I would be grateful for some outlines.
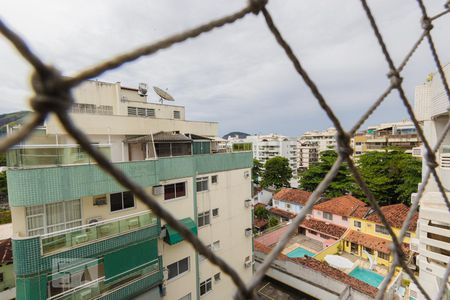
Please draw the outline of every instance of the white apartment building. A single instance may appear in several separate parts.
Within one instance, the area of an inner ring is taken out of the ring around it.
[[[242,144],[242,145],[251,143],[252,145],[253,157],[259,160],[263,165],[268,160],[276,156],[281,156],[287,158],[289,161],[289,165],[293,172],[294,178],[297,174],[298,159],[297,152],[297,148],[296,141],[292,139],[285,136],[274,134],[267,135],[254,135],[248,136],[244,139],[229,138],[228,142],[232,145]]]
[[[439,289],[444,283],[448,285],[449,279],[444,277],[444,273],[450,259],[450,213],[432,175],[429,180],[420,204],[417,234],[418,240],[411,243],[411,248],[418,252],[417,264],[419,268],[419,281],[433,300],[436,296]],[[416,87],[415,94],[415,114],[422,124],[425,135],[431,146],[435,145],[449,119],[449,102],[440,77],[437,72],[428,77],[427,82]],[[436,154],[439,166],[436,170],[442,181],[448,197],[450,197],[450,155],[450,135],[448,132],[443,143]],[[450,76],[450,63],[443,68],[449,83]],[[422,299],[425,298],[415,289],[412,294],[415,298]],[[423,168],[425,171],[425,161]]]
[[[150,211],[146,205],[99,168],[65,131],[55,117],[50,117],[27,141],[13,147],[8,153],[8,187],[12,217],[14,262],[18,300],[40,299],[129,299],[139,296],[143,299],[231,299],[236,289],[230,278],[202,257],[174,230]],[[139,184],[218,255],[232,265],[244,281],[249,281],[252,273],[251,152],[217,153],[212,149],[212,138],[218,134],[218,123],[185,120],[185,108],[181,106],[151,103],[144,89],[125,88],[118,83],[87,81],[74,91],[76,100],[71,117],[79,128],[87,134],[93,144],[129,177]]]
[[[331,149],[335,149],[336,145],[336,136],[337,132],[335,128],[332,127],[322,131],[315,130],[306,132],[301,136],[297,139],[298,157],[298,168],[304,170],[309,168],[312,163],[318,162],[319,158],[320,152]]]

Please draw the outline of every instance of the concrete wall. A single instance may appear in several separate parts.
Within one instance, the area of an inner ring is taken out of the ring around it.
[[[277,208],[290,212],[297,214],[300,213],[300,212],[303,207],[302,205],[290,202],[285,202],[281,200],[273,200],[273,207]]]
[[[344,217],[339,215],[333,214],[332,215],[332,220],[326,219],[323,216],[323,212],[318,210],[313,210],[312,215],[313,213],[314,218],[327,222],[328,222],[341,226],[348,228],[346,227],[349,227],[348,217],[347,219]]]

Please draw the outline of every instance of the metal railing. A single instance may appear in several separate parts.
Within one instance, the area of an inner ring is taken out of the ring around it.
[[[397,266],[401,266],[424,296],[430,300],[429,295],[406,264],[401,244],[413,216],[417,211],[418,205],[430,176],[436,181],[445,202],[450,211],[450,203],[441,180],[436,170],[437,166],[435,153],[443,141],[450,127],[450,122],[447,123],[436,145],[430,145],[425,137],[403,88],[401,73],[420,44],[427,40],[434,61],[445,90],[446,97],[450,100],[450,91],[431,33],[434,21],[445,16],[450,10],[450,1],[446,2],[444,11],[434,16],[429,16],[422,0],[417,0],[421,15],[422,32],[398,66],[394,63],[372,12],[366,0],[360,0],[361,4],[387,63],[388,79],[387,86],[380,95],[349,131],[345,131],[340,121],[317,86],[275,24],[266,6],[268,0],[250,0],[244,8],[232,14],[216,19],[192,29],[170,36],[154,43],[150,43],[127,53],[122,54],[79,72],[71,77],[64,77],[59,70],[43,61],[31,50],[23,39],[0,19],[0,31],[12,44],[20,54],[34,68],[31,83],[34,93],[30,100],[34,112],[21,129],[0,142],[0,151],[4,151],[28,137],[36,127],[40,125],[50,113],[55,113],[63,127],[99,165],[125,187],[146,203],[153,212],[181,234],[196,250],[225,273],[230,276],[237,288],[236,299],[253,299],[258,297],[254,291],[275,258],[279,255],[293,233],[315,204],[336,175],[341,164],[346,162],[356,182],[361,188],[371,205],[391,235],[393,242],[394,261],[378,292],[377,299],[383,298],[388,284],[393,277]],[[228,24],[234,23],[252,13],[256,15],[261,14],[269,30],[317,101],[337,130],[338,157],[332,168],[310,197],[303,210],[293,220],[288,230],[284,234],[249,282],[244,282],[237,271],[223,259],[215,254],[205,245],[187,228],[177,221],[177,219],[140,186],[129,178],[94,147],[84,133],[76,127],[68,113],[74,101],[72,97],[71,90],[86,80],[100,75],[146,55],[151,55],[157,52]],[[396,235],[383,214],[377,201],[362,178],[351,157],[353,150],[350,145],[350,139],[393,90],[397,92],[414,125],[426,151],[424,158],[426,166],[419,189],[399,236]],[[447,289],[447,285],[443,284],[437,298],[441,299]],[[450,263],[448,266],[443,278],[448,278],[450,274]]]
[[[130,232],[148,227],[157,225],[157,218],[149,211],[128,215],[121,217],[79,226],[72,228],[52,233],[45,234],[40,236],[41,246],[41,251],[43,255],[51,254],[57,252],[64,251],[71,248],[78,247],[101,240],[128,233]]]

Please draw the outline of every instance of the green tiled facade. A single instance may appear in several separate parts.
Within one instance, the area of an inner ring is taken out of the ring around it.
[[[91,165],[65,166],[30,169],[15,169],[8,170],[8,188],[10,205],[16,207],[37,205],[75,199],[85,196],[119,192],[126,190],[95,164]],[[199,174],[246,168],[252,168],[252,152],[246,152],[234,153],[208,154],[167,158],[155,160],[118,163],[114,164],[134,181],[142,186],[151,186],[159,184],[159,181],[163,180],[194,176]]]

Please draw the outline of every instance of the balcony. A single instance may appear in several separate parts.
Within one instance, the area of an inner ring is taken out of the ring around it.
[[[146,211],[118,218],[97,222],[93,224],[88,224],[40,236],[41,251],[42,255],[47,255],[79,247],[105,239],[125,234],[130,232],[157,225],[159,220],[150,211]]]
[[[104,276],[95,280],[89,282],[50,298],[48,299],[57,300],[91,299],[92,299],[112,294],[124,288],[129,288],[133,290],[131,286],[145,281],[145,287],[146,289],[161,282],[163,278],[161,257],[160,257],[144,265],[140,266],[140,269],[112,282],[107,282]]]
[[[20,145],[13,148],[7,152],[7,167],[22,168],[43,167],[48,166],[82,164],[89,164],[92,160],[78,144],[62,144],[58,145],[52,144],[46,144],[44,145]],[[109,144],[95,144],[94,146],[107,157],[110,158],[111,154],[111,148]]]

